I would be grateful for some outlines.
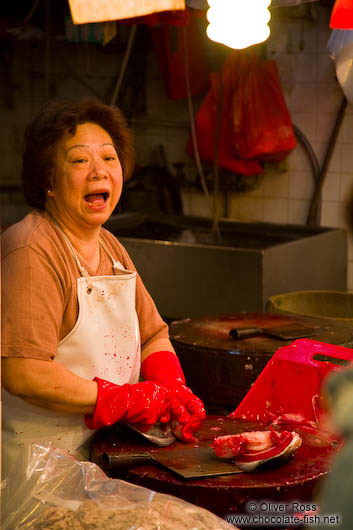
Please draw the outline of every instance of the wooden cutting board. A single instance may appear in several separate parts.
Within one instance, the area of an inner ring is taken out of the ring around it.
[[[253,383],[277,350],[293,341],[293,333],[297,339],[299,334],[305,337],[310,330],[310,338],[321,342],[349,347],[353,347],[353,327],[332,320],[283,315],[275,315],[267,313],[244,313],[239,314],[201,317],[172,322],[170,326],[170,336],[183,368],[188,386],[204,401],[208,413],[223,414],[233,411],[250,389]],[[249,329],[265,329],[274,335],[259,334],[236,340],[229,334],[232,329]]]
[[[98,464],[109,476],[121,475],[129,471],[147,467],[154,469],[156,473],[166,471],[177,479],[200,479],[214,477],[224,480],[226,475],[238,477],[228,477],[229,480],[236,480],[239,485],[245,485],[255,480],[258,485],[277,484],[284,480],[288,485],[292,482],[302,482],[326,473],[330,464],[330,458],[335,452],[335,447],[328,444],[321,444],[310,435],[302,433],[303,443],[291,460],[281,466],[252,473],[241,473],[229,462],[224,462],[217,458],[210,447],[214,438],[221,435],[236,434],[250,430],[267,430],[269,426],[232,419],[227,417],[211,415],[207,417],[204,425],[198,433],[198,442],[194,444],[188,444],[177,442],[167,447],[158,447],[134,434],[114,427],[100,430],[91,444],[91,460]]]

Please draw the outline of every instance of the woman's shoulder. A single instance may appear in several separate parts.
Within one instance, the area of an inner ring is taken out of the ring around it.
[[[35,237],[42,223],[46,223],[47,222],[41,212],[31,211],[21,220],[13,224],[4,231],[1,237],[3,254],[8,254],[15,250],[30,246],[33,241],[33,237]]]
[[[20,221],[6,229],[2,235],[2,253],[3,257],[20,250],[25,249],[36,252],[43,255],[49,255],[58,251],[61,246],[61,241],[49,220],[48,215],[44,212],[36,211],[32,211]]]

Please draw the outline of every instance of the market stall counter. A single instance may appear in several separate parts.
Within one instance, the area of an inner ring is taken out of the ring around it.
[[[312,503],[316,489],[329,470],[336,451],[336,444],[330,440],[296,429],[302,437],[302,445],[291,459],[279,466],[259,469],[250,473],[240,472],[234,465],[234,471],[230,470],[230,461],[227,469],[219,470],[209,449],[214,439],[219,436],[236,434],[246,431],[265,430],[269,427],[255,422],[251,423],[225,416],[209,415],[198,434],[198,442],[193,444],[184,444],[178,441],[167,447],[159,447],[116,426],[100,431],[91,444],[91,460],[100,466],[109,477],[122,478],[134,484],[146,487],[158,492],[170,494],[207,509],[223,518],[236,514],[246,514],[251,501],[257,503],[264,500],[275,503],[299,503],[306,506]],[[196,478],[183,478],[183,474],[191,465]],[[128,456],[122,465],[118,455]],[[161,459],[158,463],[158,455],[165,455]],[[199,451],[199,462],[197,462],[197,451]],[[147,458],[152,455],[153,460]]]

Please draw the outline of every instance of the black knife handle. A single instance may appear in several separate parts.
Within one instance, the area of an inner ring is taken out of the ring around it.
[[[115,471],[122,471],[136,466],[154,462],[154,459],[152,455],[148,453],[133,453],[135,454],[119,452],[121,453],[114,453],[106,452],[102,454],[101,459],[102,466],[104,470]]]
[[[255,337],[261,335],[263,332],[261,328],[232,328],[229,333],[231,337],[235,340],[243,339],[248,338]]]

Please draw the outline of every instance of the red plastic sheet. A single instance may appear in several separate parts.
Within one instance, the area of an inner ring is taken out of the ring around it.
[[[330,22],[330,28],[339,29],[353,29],[353,0],[336,0],[332,10]]]

